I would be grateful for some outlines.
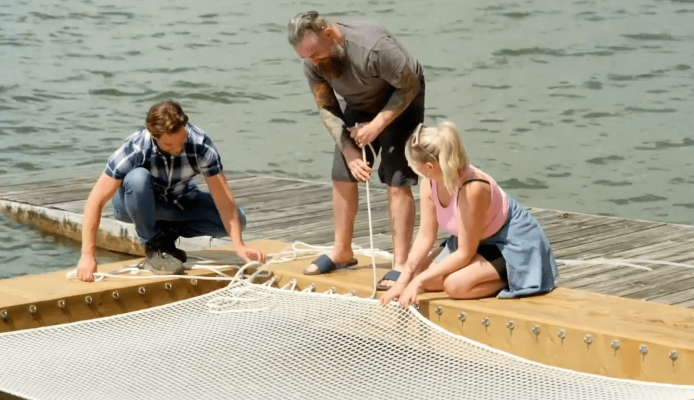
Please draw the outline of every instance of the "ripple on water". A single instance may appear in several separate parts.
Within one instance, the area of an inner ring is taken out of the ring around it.
[[[89,90],[89,94],[93,95],[102,96],[129,97],[140,97],[149,95],[155,93],[154,91],[150,90],[146,90],[143,92],[125,92],[117,89],[109,88],[103,89],[95,89]]]
[[[631,203],[643,203],[663,201],[668,200],[668,198],[651,194],[645,194],[645,195],[628,198],[616,199],[608,199],[607,201],[620,205],[625,205]]]
[[[675,143],[668,141],[657,141],[653,142],[653,147],[638,146],[634,149],[641,150],[658,150],[672,148],[677,148],[694,146],[694,139],[690,138],[684,138],[681,142]]]
[[[519,189],[548,189],[549,187],[545,182],[532,178],[526,178],[524,182],[516,178],[512,178],[510,179],[498,182],[498,184],[506,190]]]
[[[673,113],[677,112],[677,110],[673,108],[661,108],[655,109],[651,108],[629,107],[628,107],[624,110],[628,112],[639,113]]]
[[[41,170],[41,168],[34,164],[29,162],[21,162],[13,164],[13,167],[26,171],[36,171]]]
[[[299,123],[295,120],[286,119],[282,118],[273,118],[268,120],[269,123],[288,124],[296,124]]]
[[[625,160],[625,158],[617,155],[608,155],[610,156],[593,158],[586,160],[586,163],[594,164],[599,165],[606,165],[615,163],[621,161]]]
[[[620,116],[622,115],[616,113],[602,112],[592,112],[590,113],[584,114],[582,117],[586,119],[593,119],[598,118],[613,117]]]
[[[623,34],[619,36],[627,38],[636,40],[651,41],[677,41],[678,39],[672,35],[666,34],[637,33],[639,34]]]
[[[593,184],[597,184],[598,185],[616,187],[633,185],[633,183],[628,181],[620,181],[600,180],[596,180],[598,181],[593,181]]]
[[[492,85],[488,85],[472,84],[472,87],[482,88],[486,89],[499,90],[504,90],[512,88],[512,86],[510,85],[497,85],[499,86]]]

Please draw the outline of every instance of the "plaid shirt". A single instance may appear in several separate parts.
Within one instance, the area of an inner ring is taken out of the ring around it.
[[[219,174],[222,170],[222,164],[216,148],[208,135],[202,130],[189,123],[186,126],[187,137],[183,152],[177,156],[165,154],[161,152],[147,129],[143,129],[129,136],[121,147],[110,156],[104,173],[115,179],[122,180],[132,170],[139,167],[149,170],[152,176],[155,194],[159,200],[171,204],[175,204],[184,210],[183,201],[184,196],[196,190],[197,186],[191,179],[200,173],[207,178]]]

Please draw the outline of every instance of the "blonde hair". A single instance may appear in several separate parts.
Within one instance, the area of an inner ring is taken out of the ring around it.
[[[469,158],[464,148],[458,131],[455,125],[451,122],[446,121],[438,124],[438,127],[421,127],[420,131],[415,130],[408,140],[406,148],[406,157],[408,161],[418,175],[422,176],[421,172],[417,171],[414,167],[414,162],[423,163],[434,161],[438,162],[442,170],[444,186],[451,193],[455,193],[457,189],[458,179],[461,172],[469,167]]]

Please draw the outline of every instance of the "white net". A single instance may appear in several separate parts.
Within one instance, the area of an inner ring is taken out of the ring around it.
[[[444,331],[414,312],[406,311],[395,305],[383,308],[376,301],[332,294],[297,292],[238,282],[224,289],[192,299],[141,311],[112,317],[0,335],[0,391],[29,399],[392,399],[544,399],[672,399],[694,399],[694,386],[662,385],[615,379],[574,372],[527,361]]]

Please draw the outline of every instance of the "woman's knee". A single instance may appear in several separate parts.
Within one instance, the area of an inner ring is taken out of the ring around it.
[[[465,298],[467,293],[469,293],[472,287],[468,282],[462,281],[458,279],[453,279],[450,277],[444,280],[443,285],[444,291],[449,297],[457,299],[461,299]]]

